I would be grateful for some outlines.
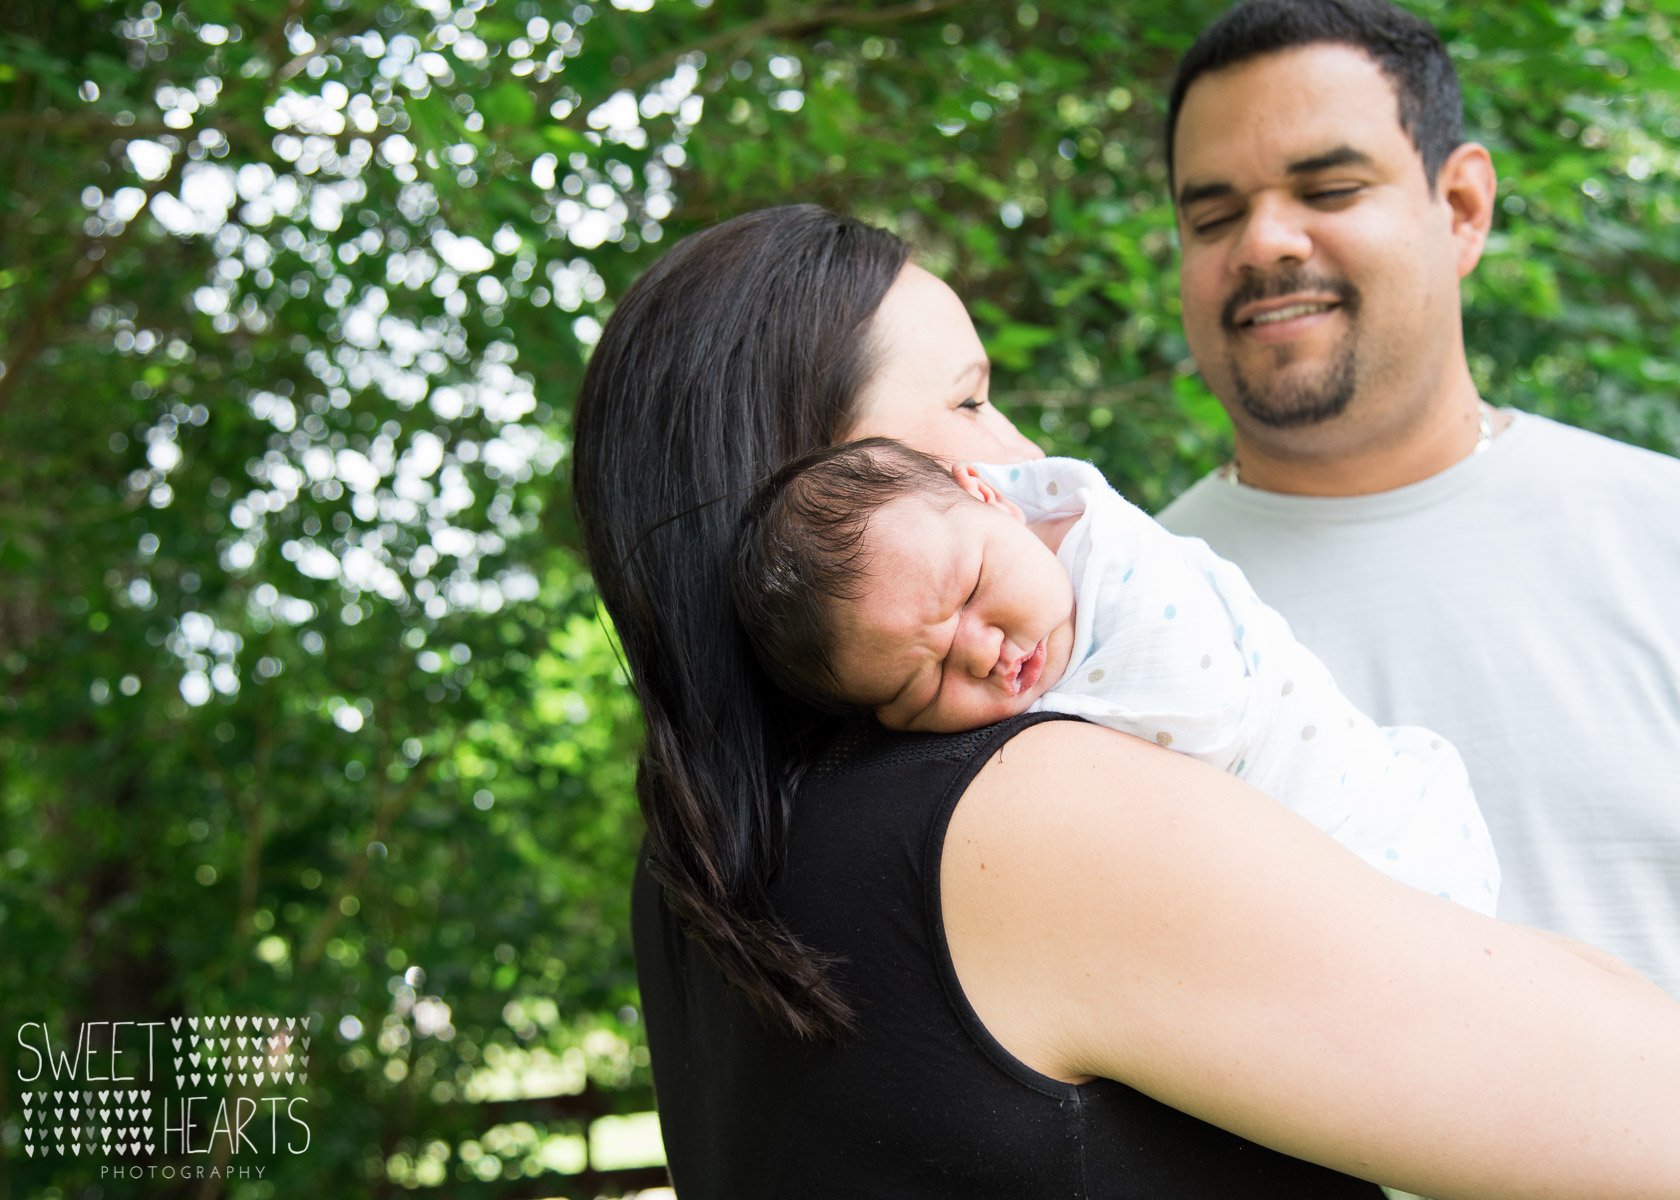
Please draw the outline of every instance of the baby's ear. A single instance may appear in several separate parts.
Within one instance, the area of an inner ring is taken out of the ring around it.
[[[996,508],[1018,518],[1022,517],[1020,510],[984,479],[973,465],[959,462],[952,467],[952,475],[957,484],[973,498],[990,507]]]

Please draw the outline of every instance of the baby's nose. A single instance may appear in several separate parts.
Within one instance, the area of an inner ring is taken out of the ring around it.
[[[986,628],[975,630],[965,645],[966,670],[975,679],[984,679],[992,675],[998,664],[1003,641],[1002,632],[995,629]]]
[[[1022,662],[1030,651],[1017,647],[1007,638],[1003,638],[995,659],[995,671],[1006,680],[1012,679],[1017,673]]]

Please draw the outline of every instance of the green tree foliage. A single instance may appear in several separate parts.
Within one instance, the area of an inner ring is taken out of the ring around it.
[[[564,483],[570,407],[583,362],[616,295],[678,235],[750,208],[808,199],[900,230],[969,302],[997,367],[997,398],[1050,449],[1090,457],[1133,497],[1156,508],[1224,455],[1229,429],[1189,363],[1176,312],[1175,235],[1160,146],[1165,80],[1218,2],[1065,3],[452,0],[15,0],[0,18],[0,985],[0,1023],[72,1030],[79,1021],[240,1012],[314,1014],[313,1147],[225,1190],[236,1196],[373,1193],[418,1186],[440,1195],[591,1195],[642,1181],[584,1171],[589,1118],[652,1107],[626,934],[637,716],[579,556]],[[1671,452],[1680,446],[1674,297],[1680,290],[1680,59],[1671,0],[1416,2],[1447,36],[1463,74],[1471,132],[1494,150],[1502,211],[1486,259],[1466,288],[1468,341],[1483,394]],[[83,1194],[96,1168],[21,1155],[18,1061],[8,1050],[0,1107],[0,1195]],[[494,1089],[537,1067],[566,1098],[523,1109]],[[157,1183],[104,1183],[105,1195],[182,1194]]]

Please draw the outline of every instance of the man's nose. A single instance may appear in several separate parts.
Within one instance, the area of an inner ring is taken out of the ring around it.
[[[1267,271],[1283,261],[1307,262],[1313,251],[1313,242],[1298,205],[1285,200],[1262,197],[1254,202],[1245,218],[1233,256],[1233,265],[1240,269]]]

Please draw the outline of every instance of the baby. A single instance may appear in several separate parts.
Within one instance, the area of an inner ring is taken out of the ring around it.
[[[1426,729],[1379,727],[1342,696],[1322,663],[1294,639],[1282,617],[1257,599],[1239,570],[1198,540],[1174,536],[1116,493],[1090,464],[1062,458],[1004,466],[944,465],[888,439],[871,439],[816,451],[782,468],[759,489],[743,513],[732,580],[736,606],[763,667],[782,690],[834,713],[871,712],[889,729],[950,732],[972,729],[1033,709],[1071,713],[1196,757],[1277,798],[1389,875],[1492,916],[1500,877],[1491,842],[1456,750]]]

